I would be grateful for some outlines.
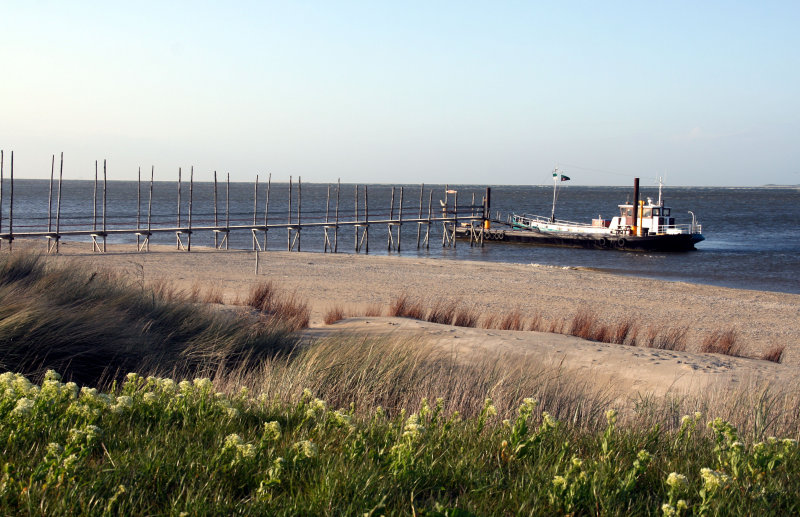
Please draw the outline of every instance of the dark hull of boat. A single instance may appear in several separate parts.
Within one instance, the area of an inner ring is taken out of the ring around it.
[[[695,250],[695,243],[705,240],[703,236],[697,234],[655,235],[638,237],[632,236],[584,235],[561,232],[542,232],[533,230],[492,228],[484,231],[484,241],[492,241],[525,243],[548,246],[629,251],[653,251],[666,252]],[[469,239],[470,235],[469,229],[459,227],[456,231],[457,237]],[[479,237],[480,229],[476,233]]]

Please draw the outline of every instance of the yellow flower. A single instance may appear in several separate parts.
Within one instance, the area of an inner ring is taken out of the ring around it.
[[[29,414],[32,410],[34,406],[34,401],[24,397],[19,399],[18,398],[15,408],[11,412],[12,415],[19,416],[23,416]]]
[[[675,472],[671,472],[668,476],[666,483],[668,486],[675,490],[683,490],[688,487],[688,481],[685,475],[680,474]]]

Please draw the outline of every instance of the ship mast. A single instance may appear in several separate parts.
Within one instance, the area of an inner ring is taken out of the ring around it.
[[[659,189],[658,206],[661,207],[663,206],[662,201],[662,188],[663,184],[662,177],[659,177]]]
[[[557,166],[553,171],[554,190],[553,197],[553,201],[550,221],[555,223],[555,210],[556,196],[557,186],[559,179],[560,174]]]

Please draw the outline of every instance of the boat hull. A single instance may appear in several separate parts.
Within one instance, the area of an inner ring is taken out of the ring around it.
[[[629,251],[688,251],[695,250],[695,244],[703,240],[704,236],[697,234],[652,235],[639,237],[635,236],[618,236],[602,234],[580,234],[568,232],[545,232],[523,229],[486,229],[484,233],[484,241],[512,242],[548,246]],[[457,237],[469,239],[471,231],[467,228],[457,228],[456,233]]]

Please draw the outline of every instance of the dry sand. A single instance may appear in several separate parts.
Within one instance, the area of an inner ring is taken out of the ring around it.
[[[110,246],[107,254],[91,253],[89,243],[61,243],[61,254],[49,260],[74,263],[75,267],[110,268],[141,282],[170,281],[187,290],[197,285],[221,288],[227,302],[244,297],[252,284],[267,279],[310,300],[312,309],[312,335],[334,332],[366,332],[420,335],[432,342],[459,352],[463,358],[475,353],[509,353],[536,357],[543,363],[578,370],[603,382],[610,381],[627,390],[657,393],[706,390],[726,390],[753,382],[767,382],[783,387],[794,386],[800,362],[800,295],[744,290],[629,277],[588,270],[527,265],[367,255],[273,252],[260,254],[259,276],[255,275],[254,252],[195,248],[188,254],[167,246],[153,246],[151,253],[136,253],[131,245]],[[557,334],[471,329],[389,318],[352,318],[327,327],[321,321],[327,309],[340,305],[354,315],[375,304],[387,305],[401,293],[431,301],[442,298],[471,304],[480,311],[502,313],[516,309],[527,315],[540,314],[546,319],[571,316],[582,307],[593,311],[609,324],[630,315],[645,327],[687,328],[688,353],[597,343]],[[786,346],[782,364],[695,352],[709,331],[734,329],[746,355],[757,357],[776,345]],[[15,240],[15,246],[28,247],[32,244]],[[40,240],[33,244],[38,250],[45,247]]]

